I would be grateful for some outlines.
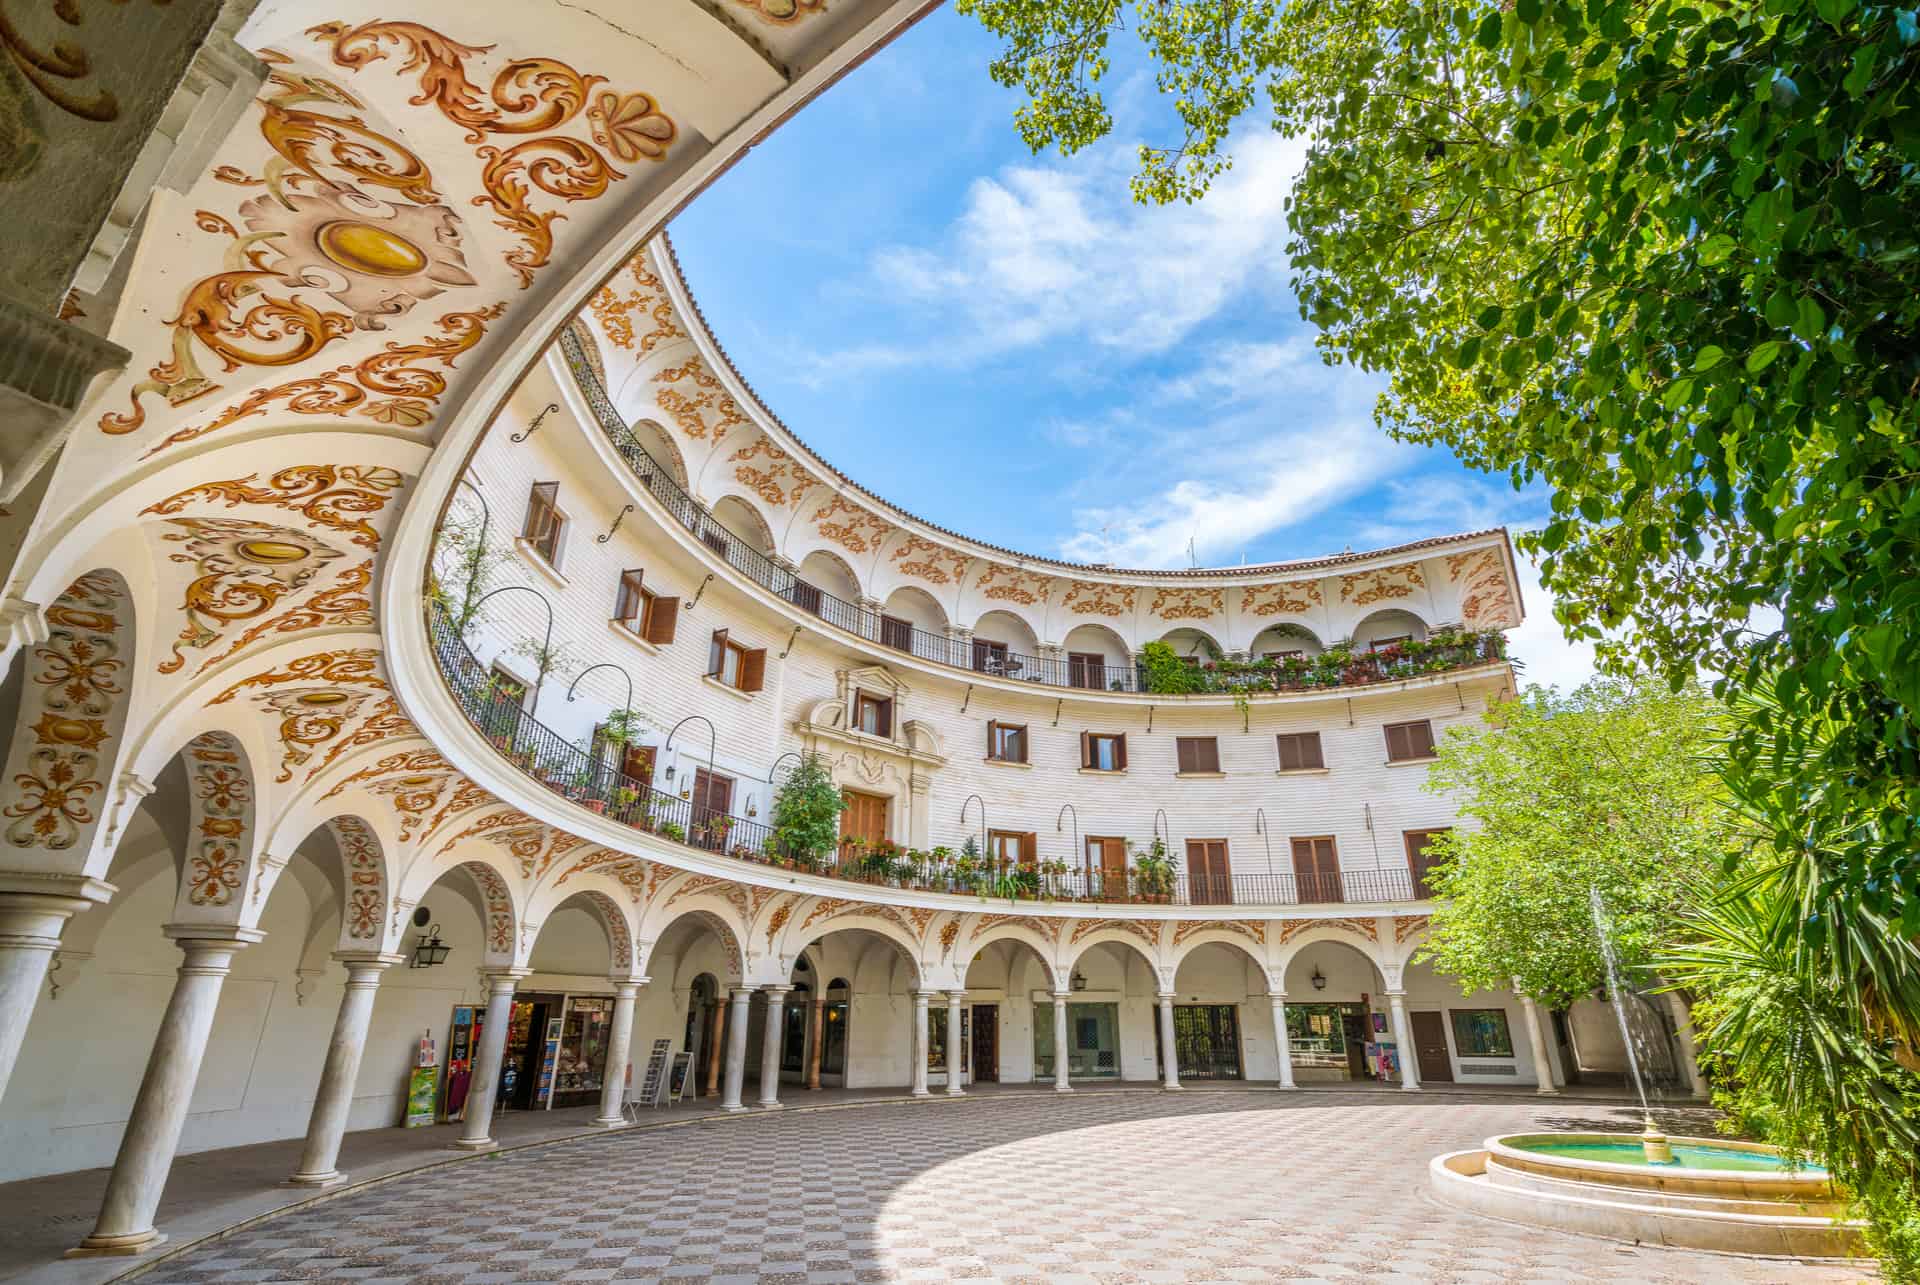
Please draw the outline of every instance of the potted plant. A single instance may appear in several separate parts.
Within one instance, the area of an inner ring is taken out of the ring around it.
[[[686,831],[679,823],[672,821],[664,821],[659,824],[658,831],[666,838],[679,842],[684,842],[686,838]]]
[[[1157,834],[1144,852],[1136,852],[1133,868],[1136,887],[1143,901],[1162,903],[1168,900],[1173,890],[1178,871],[1176,861],[1169,853],[1163,840]]]
[[[611,793],[611,803],[617,818],[629,824],[634,824],[632,809],[638,798],[638,791],[633,787],[621,785],[614,787]]]
[[[834,850],[839,838],[839,818],[849,804],[833,781],[826,759],[817,754],[806,754],[781,782],[774,795],[768,820],[776,846],[797,866],[816,870],[823,855]]]

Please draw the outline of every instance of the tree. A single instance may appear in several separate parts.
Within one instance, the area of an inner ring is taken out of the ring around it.
[[[1563,1007],[1607,980],[1589,904],[1590,888],[1601,892],[1621,969],[1648,981],[1647,964],[1672,937],[1690,889],[1713,881],[1725,846],[1727,816],[1710,755],[1725,726],[1719,704],[1692,685],[1675,694],[1663,686],[1597,678],[1567,696],[1534,685],[1521,698],[1491,705],[1483,732],[1449,735],[1439,746],[1428,789],[1457,796],[1470,825],[1444,833],[1434,843],[1441,865],[1428,877],[1438,896],[1431,938],[1421,954],[1469,989],[1518,989],[1554,1007]]]
[[[1677,685],[1706,664],[1727,693],[1752,689],[1777,673],[1778,728],[1740,727],[1729,750],[1751,765],[1767,732],[1805,746],[1816,723],[1834,729],[1806,770],[1789,833],[1823,835],[1821,880],[1920,931],[1920,478],[1920,29],[1914,10],[1842,0],[1598,0],[1441,5],[1419,0],[1133,0],[959,0],[1009,43],[992,74],[1029,92],[1017,122],[1029,144],[1077,150],[1112,128],[1097,86],[1110,65],[1109,35],[1131,21],[1139,32],[1180,125],[1177,146],[1143,148],[1136,193],[1146,200],[1197,199],[1225,162],[1228,128],[1264,94],[1279,130],[1313,137],[1290,207],[1295,291],[1327,357],[1389,374],[1377,418],[1399,438],[1446,445],[1468,464],[1551,486],[1552,521],[1522,542],[1542,555],[1542,576],[1568,633],[1597,640],[1609,665],[1652,667]]]
[[[818,754],[805,754],[782,781],[774,797],[769,817],[774,840],[781,852],[797,863],[812,867],[823,854],[832,851],[839,839],[839,818],[848,805],[840,789],[834,785],[827,761]]]

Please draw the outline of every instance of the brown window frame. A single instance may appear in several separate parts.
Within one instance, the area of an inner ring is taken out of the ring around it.
[[[1434,894],[1427,878],[1433,864],[1426,855],[1434,837],[1452,831],[1451,825],[1403,831],[1403,839],[1414,896],[1418,899],[1430,899]]]
[[[881,614],[879,626],[879,640],[882,645],[908,653],[913,652],[913,631],[914,627],[910,621],[900,618]]]
[[[1281,772],[1302,771],[1324,771],[1326,766],[1320,733],[1316,731],[1276,733],[1276,743],[1279,767]],[[1288,761],[1288,749],[1290,744],[1294,746],[1298,761],[1290,767]],[[1312,751],[1310,764],[1304,751],[1309,745]]]
[[[1217,736],[1176,737],[1176,769],[1178,775],[1216,775],[1221,773]]]
[[[1410,762],[1429,761],[1435,758],[1435,740],[1430,718],[1384,724],[1388,762]],[[1417,741],[1423,739],[1425,744],[1425,753],[1417,753]],[[1413,729],[1420,729],[1419,737],[1415,736]]]
[[[972,667],[975,671],[1003,677],[1010,675],[1008,644],[997,640],[974,638],[971,642],[971,655]]]
[[[1194,905],[1211,905],[1232,904],[1234,900],[1229,846],[1227,839],[1199,839],[1189,838],[1186,843],[1189,902]],[[1217,849],[1219,869],[1202,872],[1202,866],[1212,866],[1212,855]]]
[[[1075,688],[1089,690],[1105,690],[1107,662],[1104,653],[1069,652],[1066,657],[1068,668],[1068,685]]]
[[[1037,867],[1037,832],[1019,832],[1008,830],[990,829],[988,833],[987,860],[1000,868],[1007,868],[1008,864],[1023,867]],[[1000,851],[1000,844],[1010,840],[1013,850],[1011,856]]]
[[[521,538],[554,572],[560,570],[563,539],[568,518],[557,502],[558,482],[537,482],[531,484]]]
[[[893,701],[891,697],[878,696],[863,689],[856,689],[853,707],[853,729],[866,734],[891,739],[893,732]],[[868,707],[878,710],[875,728],[866,728],[864,712]]]
[[[1345,901],[1337,841],[1334,835],[1290,836],[1290,849],[1296,882],[1296,900],[1302,904],[1340,903]],[[1308,857],[1303,869],[1302,855]]]
[[[1127,771],[1126,734],[1085,731],[1081,732],[1081,769],[1091,771],[1117,773]],[[1100,767],[1096,765],[1095,745],[1101,741],[1111,741],[1114,745],[1114,767]]]
[[[1007,723],[991,719],[987,725],[987,749],[986,756],[989,761],[1025,764],[1029,762],[1029,744],[1028,725]],[[999,753],[1001,746],[998,734],[1002,732],[1013,733],[1017,739],[1019,756],[1013,757]]]
[[[1371,641],[1368,645],[1368,652],[1376,653],[1388,648],[1414,641],[1413,635],[1409,633]]]
[[[613,621],[644,641],[658,645],[670,644],[675,637],[679,599],[661,596],[645,586],[643,570],[635,568],[623,572],[617,589]]]
[[[748,648],[730,638],[728,629],[724,627],[712,631],[706,676],[721,684],[748,693],[763,690],[766,648]],[[727,673],[729,659],[733,659],[733,673],[731,677]]]

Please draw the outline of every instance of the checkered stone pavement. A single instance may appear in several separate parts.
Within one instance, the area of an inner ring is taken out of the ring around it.
[[[621,1281],[806,1285],[869,1281],[1103,1283],[1154,1285],[1277,1280],[1399,1282],[1740,1282],[1860,1280],[1866,1273],[1825,1266],[1644,1248],[1514,1226],[1442,1207],[1427,1194],[1427,1159],[1503,1131],[1636,1127],[1626,1112],[1602,1106],[1299,1094],[1189,1093],[1034,1094],[765,1114],[560,1143],[443,1167],[309,1207],[162,1263],[142,1279],[155,1285],[290,1281],[418,1282]]]

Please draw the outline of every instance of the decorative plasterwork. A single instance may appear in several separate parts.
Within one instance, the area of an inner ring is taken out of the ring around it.
[[[1224,612],[1225,591],[1215,588],[1159,588],[1148,608],[1150,614],[1164,620],[1206,619]]]
[[[694,874],[676,887],[665,903],[669,907],[685,898],[703,893],[711,893],[725,899],[737,909],[743,918],[751,921],[752,911],[744,885],[722,875]]]
[[[348,752],[397,737],[419,735],[417,728],[405,715],[399,712],[397,700],[390,695],[381,698],[362,725],[352,733],[334,743],[321,761],[308,775],[314,775]]]
[[[1176,923],[1171,944],[1176,948],[1194,934],[1211,929],[1216,929],[1246,937],[1258,944],[1264,945],[1266,941],[1266,924],[1261,920],[1181,920]]]
[[[627,263],[627,272],[636,287],[624,293],[618,292],[611,281],[589,300],[589,307],[610,344],[617,348],[645,355],[663,342],[686,337],[685,331],[679,327],[662,283],[648,267],[644,250]],[[639,333],[636,319],[647,328]],[[586,351],[593,355],[593,346],[585,345]]]
[[[1358,607],[1365,607],[1379,601],[1408,598],[1417,590],[1425,587],[1424,576],[1417,562],[1346,575],[1340,578],[1340,596],[1342,602],[1349,602]]]
[[[507,827],[522,826],[532,823],[532,818],[516,809],[510,809],[490,814],[451,837],[440,847],[436,855],[445,853],[461,841],[470,837],[482,836]]]
[[[377,762],[357,770],[335,784],[322,796],[323,800],[331,799],[364,781],[383,783],[399,775],[438,773],[451,770],[450,765],[438,751],[430,748],[424,748],[397,752],[383,756]]]
[[[1323,594],[1319,580],[1302,580],[1268,585],[1248,586],[1244,588],[1240,608],[1242,612],[1257,617],[1266,617],[1285,614],[1303,614],[1323,606]]]
[[[247,857],[247,838],[253,812],[253,790],[236,743],[224,733],[208,733],[194,739],[183,752],[188,772],[191,839],[187,878],[187,902],[194,907],[222,908],[230,904],[243,876]]]
[[[736,4],[754,11],[762,20],[775,25],[792,25],[811,15],[826,12],[827,0],[733,0]]]
[[[855,554],[863,554],[876,550],[884,539],[897,529],[878,515],[850,502],[845,496],[835,495],[813,513],[812,519],[820,536],[837,544]]]
[[[175,673],[187,663],[182,648],[205,649],[219,641],[226,626],[265,615],[289,594],[305,587],[326,564],[343,556],[341,552],[305,532],[243,520],[214,518],[170,518],[161,540],[183,546],[168,555],[170,561],[189,566],[195,575],[183,592],[181,609],[187,619],[171,649],[171,658],[157,666],[161,673]]]
[[[1115,619],[1132,613],[1135,607],[1136,586],[1109,583],[1074,580],[1060,604],[1075,615],[1095,615]]]
[[[1369,918],[1338,918],[1334,919],[1301,919],[1284,921],[1277,938],[1278,943],[1283,945],[1302,933],[1317,927],[1335,928],[1377,943],[1380,939],[1376,921]]]
[[[201,663],[201,671],[234,655],[246,646],[270,634],[286,635],[320,627],[367,627],[375,622],[369,590],[374,560],[370,558],[355,566],[343,568],[332,586],[314,593],[301,604],[258,623],[241,634],[221,654]]]
[[[729,462],[735,463],[734,475],[736,480],[750,489],[768,504],[777,508],[790,503],[799,504],[807,491],[817,484],[817,480],[786,452],[764,436],[729,455]],[[762,468],[751,462],[764,459],[766,467]]]
[[[1401,945],[1430,926],[1431,920],[1427,915],[1400,916],[1394,920],[1394,941],[1396,945]]]
[[[380,537],[365,515],[379,514],[404,479],[391,468],[323,465],[299,465],[277,471],[265,485],[254,485],[257,473],[235,479],[202,483],[149,506],[142,515],[169,515],[179,513],[191,505],[221,502],[230,510],[244,504],[267,506],[297,512],[313,524],[347,535],[352,543],[368,550],[377,549]]]
[[[635,959],[631,934],[625,917],[616,903],[601,892],[587,892],[584,899],[593,906],[608,936],[613,972],[618,975],[625,975],[632,969]]]
[[[344,816],[332,819],[329,826],[343,859],[348,886],[345,913],[347,937],[356,940],[377,939],[380,935],[380,920],[384,901],[384,867],[378,839],[364,821],[356,817]]]
[[[1076,944],[1085,937],[1103,929],[1113,929],[1136,936],[1149,947],[1148,956],[1153,959],[1159,945],[1157,921],[1150,928],[1147,922],[1128,919],[1085,919],[1077,922],[1069,940],[1069,945]]]
[[[717,445],[731,428],[749,424],[750,420],[736,401],[726,392],[718,379],[707,370],[701,358],[694,356],[680,364],[666,367],[653,376],[653,382],[664,385],[655,396],[659,404],[689,439],[704,440],[710,435]]]
[[[979,916],[975,919],[969,941],[976,942],[995,926],[1005,924],[1024,927],[1050,943],[1057,943],[1062,923],[1055,919],[1024,915],[993,913]],[[1107,923],[1112,921],[1096,921],[1100,923]],[[1072,939],[1078,941],[1078,934]]]
[[[1051,578],[1042,573],[1025,571],[1000,564],[988,564],[984,572],[975,582],[975,588],[988,600],[1015,602],[1028,607],[1041,601],[1051,589]]]
[[[345,725],[358,716],[375,691],[386,691],[387,685],[377,674],[379,655],[375,649],[348,649],[311,655],[238,682],[207,703],[211,706],[226,703],[243,691],[264,688],[253,695],[254,707],[280,719],[277,735],[284,751],[276,781],[291,781],[293,769],[308,762],[316,749],[339,735]],[[355,691],[354,687],[368,688],[372,691]]]
[[[1469,628],[1511,628],[1519,623],[1502,556],[1498,548],[1489,548],[1447,555],[1445,562],[1450,577],[1460,588],[1461,600],[1460,615],[1462,624]]]
[[[790,917],[793,908],[800,898],[796,897],[783,902],[775,908],[770,916],[766,930],[767,949],[771,952],[776,938]]]
[[[915,534],[909,534],[906,540],[892,551],[891,558],[902,574],[940,585],[960,582],[971,558],[959,552]]]
[[[537,823],[498,831],[486,835],[487,841],[507,849],[517,863],[522,879],[534,880],[543,876],[556,860],[589,841],[581,837]]]
[[[511,953],[513,945],[513,915],[511,898],[503,878],[491,867],[480,861],[463,862],[465,868],[474,879],[486,908],[488,949],[497,954]]]
[[[451,795],[433,816],[423,833],[433,833],[446,819],[480,806],[495,803],[496,799],[490,792],[463,776],[457,782]]]

